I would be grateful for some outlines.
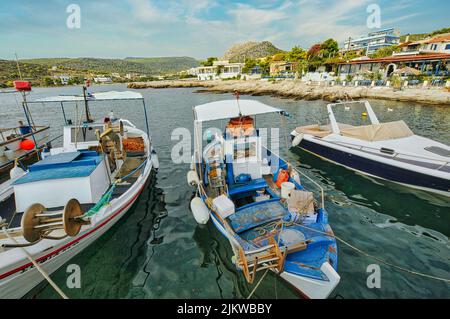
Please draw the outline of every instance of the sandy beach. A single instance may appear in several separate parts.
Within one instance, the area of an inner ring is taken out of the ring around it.
[[[298,100],[316,100],[321,99],[332,102],[347,99],[380,99],[407,102],[416,102],[425,104],[442,105],[450,105],[450,92],[444,88],[404,88],[400,90],[389,87],[369,87],[339,86],[311,85],[295,80],[290,80],[273,82],[257,80],[202,81],[194,80],[176,80],[172,81],[136,82],[128,84],[129,88],[137,89],[152,88],[156,89],[171,88],[184,88],[195,87],[202,88],[195,92],[224,93],[232,92],[238,89],[242,94],[259,95],[271,95],[284,98],[290,98]]]

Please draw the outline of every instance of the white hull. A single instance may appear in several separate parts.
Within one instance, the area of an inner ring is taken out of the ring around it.
[[[92,217],[90,225],[82,227],[82,231],[75,237],[70,237],[60,240],[53,240],[45,239],[35,245],[25,248],[48,274],[51,274],[92,243],[108,230],[127,212],[137,199],[143,190],[150,175],[153,167],[153,162],[151,156],[151,147],[147,136],[141,131],[147,146],[147,164],[142,174],[136,182],[121,196],[112,200],[109,204],[103,207],[97,214]],[[22,297],[37,285],[44,280],[42,275],[31,263],[20,248],[15,248],[4,251],[0,251],[0,299],[13,299]],[[71,297],[66,286],[59,287]],[[17,241],[21,243],[26,243],[22,237],[17,237]],[[7,241],[12,244],[14,243],[6,239],[3,243]]]
[[[151,169],[151,164],[149,164],[146,174],[146,178],[129,190],[129,195],[110,206],[108,215],[93,228],[89,228],[82,232],[75,238],[68,238],[64,240],[60,240],[57,245],[54,245],[51,251],[46,251],[33,256],[35,260],[48,259],[44,262],[40,262],[40,266],[49,274],[51,274],[76,255],[107,231],[126,213],[136,200],[143,189]],[[14,273],[0,280],[0,299],[9,298],[20,298],[37,285],[44,279],[40,273],[31,265],[28,259],[23,258],[9,269],[11,270],[2,269],[0,276],[4,276],[7,273],[13,271]]]

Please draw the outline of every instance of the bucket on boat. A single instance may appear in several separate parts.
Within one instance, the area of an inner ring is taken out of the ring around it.
[[[288,199],[291,192],[291,191],[295,189],[295,185],[293,183],[289,182],[285,182],[281,184],[281,197],[284,199]]]

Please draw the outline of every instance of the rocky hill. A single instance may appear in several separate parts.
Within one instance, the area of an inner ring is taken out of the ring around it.
[[[267,41],[261,42],[247,42],[233,45],[225,54],[223,58],[225,60],[229,60],[232,62],[245,62],[245,58],[262,58],[267,56],[276,54],[282,52],[282,50],[274,46],[271,42]]]

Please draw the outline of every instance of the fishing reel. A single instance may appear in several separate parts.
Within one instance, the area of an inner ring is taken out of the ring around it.
[[[38,203],[34,204],[28,208],[22,216],[21,225],[23,236],[29,243],[35,243],[43,239],[50,239],[57,240],[62,239],[68,236],[73,237],[78,235],[83,225],[89,224],[89,222],[85,221],[81,218],[84,214],[79,201],[75,199],[71,199],[66,204],[63,211],[47,211],[45,207]],[[58,237],[49,235],[56,230],[64,230],[65,235]]]

